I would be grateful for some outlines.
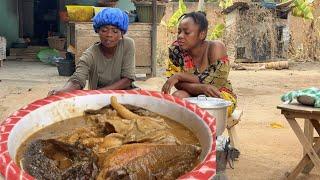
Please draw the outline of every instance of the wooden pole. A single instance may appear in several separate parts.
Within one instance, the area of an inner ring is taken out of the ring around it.
[[[154,77],[156,76],[156,71],[157,59],[156,55],[157,43],[157,0],[152,0],[152,7],[153,11],[152,14],[152,28],[151,39],[152,53],[151,51],[152,56],[151,63],[151,76]]]
[[[204,0],[199,0],[198,5],[198,6],[197,10],[200,11],[204,12],[205,11],[204,4]]]

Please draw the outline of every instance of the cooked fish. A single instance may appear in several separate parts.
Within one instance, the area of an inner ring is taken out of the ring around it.
[[[109,151],[100,166],[101,170],[97,178],[98,180],[113,179],[175,179],[178,177],[191,170],[192,166],[193,168],[196,163],[198,157],[201,152],[201,148],[193,145],[176,145],[154,144],[127,144]]]

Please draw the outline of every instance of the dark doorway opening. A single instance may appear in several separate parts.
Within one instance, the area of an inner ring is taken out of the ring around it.
[[[48,36],[54,35],[54,32],[59,32],[59,18],[58,14],[59,10],[59,0],[19,0],[19,8],[21,8],[19,19],[20,19],[20,34],[24,39],[29,41],[29,45],[48,45],[47,40]]]
[[[34,3],[34,35],[33,39],[38,40],[38,44],[43,45],[47,44],[47,37],[53,35],[53,33],[58,31],[58,1],[52,0],[35,0]]]

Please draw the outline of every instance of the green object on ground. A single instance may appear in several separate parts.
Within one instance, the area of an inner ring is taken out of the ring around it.
[[[40,50],[37,54],[37,58],[41,61],[47,64],[53,64],[56,62],[52,62],[53,57],[59,57],[60,54],[59,53],[57,50],[51,48],[48,48]]]
[[[320,89],[318,88],[313,87],[305,89],[302,90],[292,91],[285,94],[281,97],[281,100],[284,102],[289,102],[289,104],[293,100],[299,97],[300,96],[308,96],[314,99],[315,100],[314,107],[320,108]]]

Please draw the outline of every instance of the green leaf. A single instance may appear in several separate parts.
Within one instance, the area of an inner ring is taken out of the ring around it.
[[[214,28],[210,34],[208,39],[210,40],[214,40],[219,38],[222,37],[225,27],[225,25],[223,24],[216,24]]]
[[[175,28],[177,25],[179,21],[179,19],[187,10],[187,8],[183,0],[179,0],[179,7],[177,11],[171,16],[167,24],[167,28]]]
[[[295,0],[294,2],[295,6],[292,11],[292,15],[294,16],[301,17],[307,19],[314,19],[313,14],[311,10],[311,6],[310,6],[308,1],[302,0]]]
[[[228,7],[233,5],[233,0],[220,0],[219,5],[222,9],[226,9]]]

